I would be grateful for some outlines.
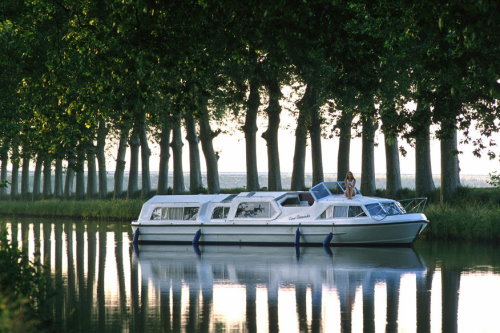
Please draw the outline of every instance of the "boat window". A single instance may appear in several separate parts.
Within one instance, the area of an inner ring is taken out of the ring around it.
[[[299,206],[301,203],[298,197],[298,196],[294,197],[290,197],[286,199],[282,202],[281,201],[281,206]]]
[[[334,207],[330,206],[321,214],[319,218],[322,219],[331,219],[333,215],[333,208]]]
[[[349,206],[330,206],[321,214],[319,218],[322,219],[343,218],[347,217],[348,211]]]
[[[160,207],[158,207],[154,209],[152,214],[151,216],[151,220],[161,220],[162,210],[162,208]]]
[[[366,216],[366,214],[360,206],[330,206],[321,214],[319,218],[322,219],[342,218],[349,217],[359,217]]]
[[[330,194],[329,190],[327,188],[324,183],[320,183],[310,189],[311,192],[317,200],[329,196]]]
[[[314,197],[308,192],[302,192],[304,193],[299,193],[299,198],[301,206],[302,205],[312,206],[314,203]]]
[[[394,204],[398,207],[402,214],[406,214],[407,212],[400,202],[398,201],[397,200]]]
[[[229,211],[230,209],[230,207],[226,207],[218,206],[220,207],[215,207],[212,214],[211,219],[226,219]]]
[[[400,209],[400,205],[397,205],[400,203],[390,202],[381,203],[381,204],[388,216],[389,215],[399,215],[405,213]]]
[[[199,211],[199,207],[158,207],[153,210],[153,212],[151,216],[151,220],[196,220]]]
[[[366,214],[360,206],[349,206],[348,215],[350,217],[361,217],[366,216]]]
[[[326,185],[331,194],[343,194],[345,191],[343,187],[337,182],[327,182]]]
[[[274,210],[269,202],[244,202],[239,204],[235,216],[237,218],[269,218],[274,214]]]
[[[170,207],[164,209],[162,215],[162,220],[182,220],[183,218],[183,207]]]
[[[348,206],[336,206],[334,207],[333,218],[342,218],[347,217]]]
[[[196,220],[198,214],[199,208],[197,207],[187,207],[185,208],[184,209],[184,220]]]
[[[379,203],[375,203],[373,204],[369,204],[365,206],[371,216],[377,216],[386,215],[385,211],[382,208]]]

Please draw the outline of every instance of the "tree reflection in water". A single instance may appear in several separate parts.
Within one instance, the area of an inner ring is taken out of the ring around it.
[[[190,246],[140,246],[136,255],[130,246],[131,232],[128,224],[38,221],[11,222],[3,221],[0,226],[9,232],[15,245],[34,260],[42,263],[52,290],[56,290],[46,310],[54,321],[54,331],[94,332],[184,332],[243,331],[296,332],[355,331],[361,327],[364,332],[410,330],[429,333],[435,326],[447,332],[459,331],[460,287],[463,274],[480,268],[483,274],[500,278],[500,265],[496,247],[470,248],[460,251],[449,245],[436,246],[418,245],[416,251],[411,248],[334,247],[329,252],[319,248],[299,248],[299,257],[292,247],[257,247],[205,246],[195,250]],[[442,284],[432,283],[438,276]],[[401,309],[415,309],[413,314]],[[442,309],[442,313],[432,313],[436,309]],[[430,305],[438,301],[441,306]],[[441,317],[441,322],[432,320]]]

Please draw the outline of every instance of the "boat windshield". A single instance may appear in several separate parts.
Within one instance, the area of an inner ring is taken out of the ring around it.
[[[341,181],[334,181],[330,182],[322,182],[311,188],[310,192],[312,193],[316,200],[321,199],[330,195],[341,195],[345,193],[345,182]],[[355,195],[360,194],[357,188],[355,188]]]
[[[312,187],[310,191],[316,200],[318,200],[328,196],[332,194],[331,193],[326,186],[325,183],[322,182],[313,187]]]
[[[389,216],[390,215],[396,215],[405,214],[406,212],[399,202],[384,202],[386,203],[381,203],[382,206]]]
[[[397,202],[383,202],[381,203],[377,203],[369,204],[365,206],[370,214],[371,216],[376,217],[386,216],[397,215],[405,214],[406,212],[402,206]]]

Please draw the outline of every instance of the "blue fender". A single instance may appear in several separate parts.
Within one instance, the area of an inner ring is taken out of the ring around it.
[[[333,237],[333,233],[331,231],[325,238],[323,242],[323,246],[328,247]]]
[[[299,229],[298,227],[295,233],[295,239],[294,244],[296,247],[300,246],[300,239],[301,233]]]
[[[192,244],[199,244],[199,240],[201,236],[201,229],[197,229],[199,230],[196,232],[192,241]]]
[[[134,233],[133,238],[133,244],[138,244],[138,242],[140,234],[140,230],[138,227]]]

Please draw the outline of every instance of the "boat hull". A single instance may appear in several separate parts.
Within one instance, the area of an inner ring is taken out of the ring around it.
[[[182,244],[187,243],[214,244],[293,245],[298,243],[302,245],[322,245],[327,244],[331,245],[378,244],[411,244],[429,222],[425,220],[361,224],[316,224],[312,223],[296,224],[263,224],[202,224],[198,223],[186,224],[142,224],[135,222],[131,224],[134,232],[139,229],[136,240],[140,243],[163,243]]]

